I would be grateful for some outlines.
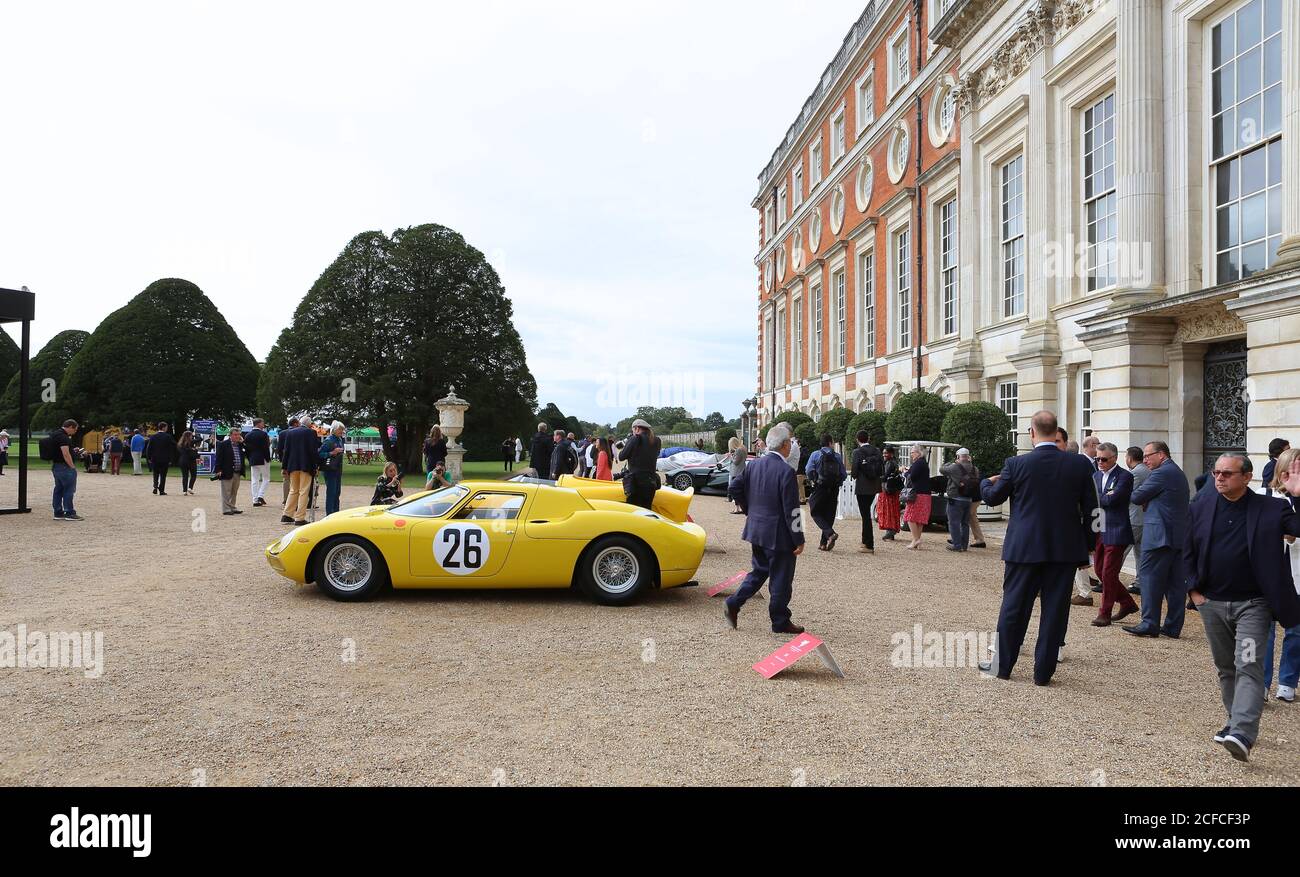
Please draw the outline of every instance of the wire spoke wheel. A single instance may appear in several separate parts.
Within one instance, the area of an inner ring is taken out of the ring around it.
[[[354,592],[366,586],[374,574],[374,565],[368,552],[360,545],[350,542],[344,542],[331,547],[324,558],[323,571],[326,579],[331,586],[342,592]]]
[[[640,577],[640,563],[633,552],[621,546],[605,548],[595,556],[592,566],[595,583],[603,591],[610,594],[623,594],[635,588]]]

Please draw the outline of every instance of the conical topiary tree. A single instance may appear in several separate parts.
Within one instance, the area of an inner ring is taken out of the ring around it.
[[[254,410],[259,368],[256,361],[209,298],[192,282],[174,278],[155,281],[128,303],[104,319],[69,363],[55,401],[44,404],[37,413],[43,422],[54,422],[71,417],[88,427],[167,421],[181,426],[197,415],[227,421],[239,420]]]
[[[0,386],[7,385],[14,375],[18,374],[21,368],[22,354],[20,348],[4,329],[0,328]]]
[[[32,359],[29,365],[28,396],[28,411],[32,430],[53,428],[56,424],[43,422],[36,417],[43,403],[42,397],[48,388],[57,400],[67,366],[90,335],[82,330],[65,330],[52,337]],[[17,425],[20,419],[20,372],[15,372],[0,396],[0,424]]]

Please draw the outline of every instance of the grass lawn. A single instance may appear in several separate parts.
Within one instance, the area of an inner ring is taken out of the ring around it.
[[[383,462],[378,462],[368,465],[353,465],[344,463],[343,483],[350,486],[373,485],[383,469]],[[501,460],[491,461],[469,462],[464,463],[464,475],[466,479],[496,480],[513,473],[504,472]],[[46,468],[51,464],[40,459],[38,441],[34,439],[29,442],[29,469]],[[419,488],[423,485],[414,483],[423,479],[423,472],[413,478],[408,475],[403,484],[405,489]],[[16,439],[9,451],[10,466],[16,468],[19,459]],[[272,481],[280,481],[280,474],[278,464],[272,463]],[[123,469],[129,471],[131,467],[130,457],[126,455],[123,460]],[[515,473],[527,468],[526,463],[516,464]]]

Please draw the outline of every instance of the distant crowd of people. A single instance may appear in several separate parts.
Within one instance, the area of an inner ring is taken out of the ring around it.
[[[1093,605],[1093,593],[1101,592],[1101,608],[1091,625],[1103,628],[1140,612],[1140,621],[1121,628],[1135,637],[1179,639],[1187,610],[1198,611],[1204,625],[1228,722],[1212,739],[1244,762],[1258,739],[1261,712],[1273,679],[1276,623],[1283,631],[1276,697],[1293,703],[1300,669],[1300,455],[1282,437],[1271,442],[1261,486],[1252,490],[1253,464],[1245,453],[1224,453],[1198,482],[1195,496],[1163,440],[1126,448],[1122,466],[1118,447],[1093,435],[1076,445],[1050,411],[1038,411],[1030,421],[1031,452],[1008,459],[1000,473],[983,478],[965,447],[943,468],[951,552],[984,545],[975,511],[980,502],[995,507],[1010,502],[1011,514],[1003,545],[1004,577],[996,652],[980,671],[1009,680],[1025,639],[1035,602],[1040,603],[1040,626],[1034,656],[1034,684],[1050,685],[1064,649],[1071,605]],[[888,540],[900,529],[899,503],[912,535],[907,548],[917,550],[931,511],[932,490],[924,446],[912,446],[909,466],[899,467],[891,448],[875,449],[862,431],[847,468],[828,434],[801,467],[801,452],[787,424],[776,424],[754,448],[759,456],[730,481],[729,498],[746,519],[742,538],[752,545],[752,570],[723,609],[728,626],[737,627],[740,608],[770,581],[769,614],[773,632],[804,633],[791,619],[794,564],[806,544],[801,512],[803,482],[810,487],[809,513],[819,530],[819,550],[832,551],[839,537],[834,528],[840,486],[850,477],[862,517],[862,553],[875,553],[870,508]],[[1118,575],[1129,550],[1137,553],[1138,581],[1126,590]]]
[[[626,439],[617,441],[611,436],[585,436],[580,439],[573,433],[560,429],[551,430],[545,422],[539,423],[528,450],[531,469],[536,478],[555,481],[566,474],[610,482],[621,476],[626,500],[630,503],[649,509],[652,505],[654,494],[660,485],[657,466],[662,444],[649,423],[642,419],[635,419]],[[517,462],[522,462],[522,443],[517,440]],[[503,442],[503,454],[507,443]]]

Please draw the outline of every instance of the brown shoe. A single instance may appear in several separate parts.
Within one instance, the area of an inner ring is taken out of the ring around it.
[[[1076,595],[1071,597],[1070,604],[1077,606],[1093,606],[1094,604],[1092,597],[1083,597]]]
[[[1101,627],[1110,626],[1112,623],[1112,619],[1104,616],[1099,616],[1091,621],[1091,625],[1094,626]]]
[[[875,554],[874,549],[868,547],[864,545],[861,545],[858,550],[859,553],[868,554]]]
[[[1139,607],[1135,605],[1130,608],[1122,610],[1119,614],[1112,616],[1111,621],[1118,622],[1131,615],[1139,611]]]
[[[788,622],[779,629],[774,628],[774,633],[783,633],[795,635],[801,634],[805,632],[805,628],[801,626],[797,625],[792,622]]]

